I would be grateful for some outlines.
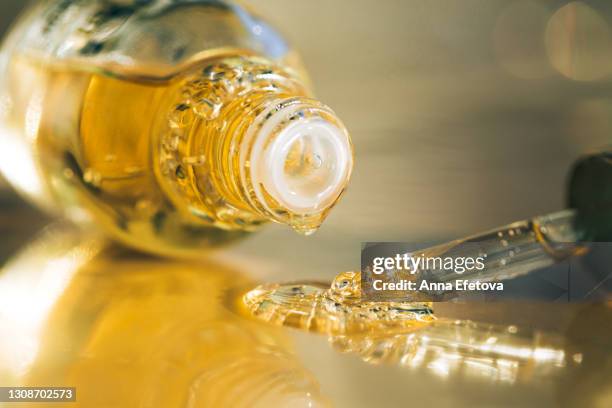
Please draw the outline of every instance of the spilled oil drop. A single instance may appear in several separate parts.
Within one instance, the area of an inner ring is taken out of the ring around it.
[[[333,335],[379,331],[400,331],[426,325],[435,320],[431,302],[361,302],[361,284],[359,272],[345,272],[338,275],[330,285],[314,282],[302,282],[283,284],[268,284],[262,285],[246,293],[243,298],[244,303],[251,314],[258,318],[274,324]]]

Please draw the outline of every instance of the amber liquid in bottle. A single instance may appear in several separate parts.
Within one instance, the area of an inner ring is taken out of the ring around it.
[[[95,0],[68,2],[49,0],[28,11],[10,33],[0,53],[0,171],[15,188],[39,206],[80,222],[100,225],[113,236],[131,246],[151,252],[172,255],[198,255],[200,249],[240,237],[269,221],[285,224],[306,235],[315,231],[340,197],[349,181],[352,165],[352,145],[345,127],[329,108],[312,98],[295,55],[269,25],[232,1],[155,1],[118,4]]]
[[[350,141],[343,126],[328,108],[309,98],[307,89],[288,72],[258,57],[244,55],[213,58],[193,64],[173,77],[162,80],[85,71],[67,64],[50,65],[27,56],[15,57],[8,71],[8,84],[12,105],[3,123],[3,133],[18,133],[20,137],[5,138],[6,152],[31,151],[30,163],[23,161],[4,171],[10,178],[31,177],[24,185],[41,204],[62,203],[71,218],[91,218],[101,223],[116,236],[134,246],[157,252],[189,252],[194,248],[222,242],[239,236],[270,220],[288,224],[298,231],[307,234],[316,230],[342,192],[349,176],[352,159]]]

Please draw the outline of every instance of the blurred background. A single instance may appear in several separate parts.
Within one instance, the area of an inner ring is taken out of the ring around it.
[[[564,207],[566,172],[577,156],[612,142],[612,4],[605,1],[572,2],[548,0],[477,0],[432,2],[423,0],[349,1],[263,1],[252,2],[255,7],[279,26],[302,53],[320,98],[335,109],[351,131],[357,153],[354,177],[347,194],[318,235],[306,241],[273,227],[265,233],[277,244],[299,249],[290,256],[300,256],[311,269],[325,273],[358,266],[357,247],[361,241],[396,241],[419,242],[457,237]],[[319,247],[329,250],[330,258],[322,258]],[[307,252],[310,245],[317,247],[317,256]],[[261,239],[250,242],[261,251]]]
[[[612,5],[609,1],[505,0],[430,1],[426,0],[289,0],[251,0],[246,3],[281,29],[301,53],[312,77],[318,97],[336,111],[351,131],[356,151],[355,172],[347,194],[318,233],[306,239],[279,225],[269,226],[247,240],[209,256],[230,263],[256,281],[330,279],[343,270],[359,269],[361,241],[400,241],[425,244],[460,237],[514,221],[563,209],[567,169],[579,156],[612,143]],[[357,358],[339,357],[326,345],[326,339],[297,335],[294,340],[309,370],[315,373],[325,392],[340,406],[375,404],[385,397],[389,405],[399,406],[410,400],[446,406],[475,405],[490,406],[503,400],[512,405],[557,405],[566,396],[561,382],[539,388],[482,387],[482,383],[442,382],[392,368],[365,366]],[[522,324],[570,333],[574,337],[590,332],[584,327],[599,327],[606,334],[607,327],[598,318],[586,317],[583,307],[527,305],[523,307],[503,306],[470,311],[469,318]],[[0,255],[4,261],[49,220],[25,204],[2,183],[0,225],[3,235]],[[609,374],[596,379],[589,377],[583,389],[604,405],[610,401]],[[20,0],[3,0],[0,4],[0,32],[5,30],[25,3]],[[606,355],[593,358],[598,362],[583,373],[612,373]],[[355,389],[354,385],[369,383],[377,389]]]

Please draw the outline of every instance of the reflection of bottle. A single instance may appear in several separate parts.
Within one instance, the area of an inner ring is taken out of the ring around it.
[[[311,97],[297,59],[274,29],[232,2],[199,0],[111,2],[94,0],[71,2],[55,0],[41,3],[22,18],[5,43],[0,64],[2,82],[0,97],[0,169],[16,188],[45,208],[65,208],[71,218],[95,220],[126,243],[154,252],[183,253],[241,235],[270,220],[286,224],[305,234],[316,230],[344,190],[352,169],[352,146],[346,130],[331,110]]]
[[[0,338],[0,377],[3,386],[76,386],[77,401],[74,407],[197,407],[223,406],[266,407],[275,406],[318,407],[326,405],[316,380],[301,364],[293,352],[289,340],[281,330],[241,318],[226,308],[224,291],[249,282],[246,277],[225,266],[213,262],[163,260],[134,253],[118,247],[108,246],[95,237],[89,237],[62,226],[54,226],[6,264],[0,275],[0,333],[12,333]]]

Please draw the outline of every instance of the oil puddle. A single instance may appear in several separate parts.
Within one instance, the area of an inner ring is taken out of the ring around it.
[[[575,356],[568,356],[564,349],[563,339],[560,335],[510,325],[502,326],[463,320],[444,319],[435,317],[432,302],[361,302],[360,272],[345,272],[338,275],[330,285],[317,282],[302,282],[283,284],[265,284],[249,291],[242,296],[243,305],[249,315],[277,326],[283,326],[326,335],[333,348],[339,352],[354,354],[367,363],[394,365],[415,369],[423,369],[439,377],[474,377],[493,382],[510,383],[532,381],[554,376],[569,364],[581,364]]]

